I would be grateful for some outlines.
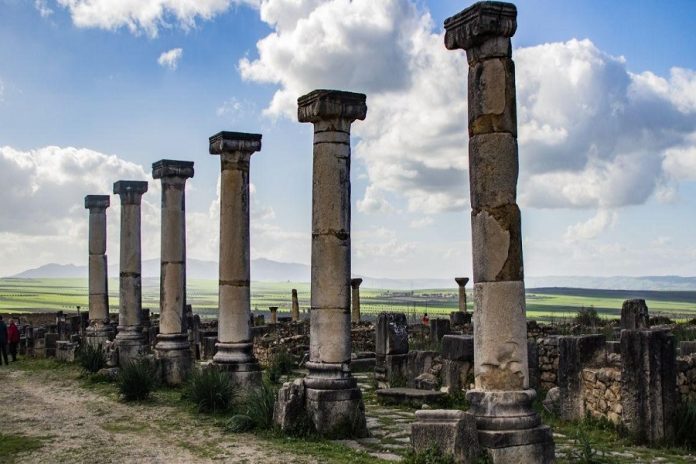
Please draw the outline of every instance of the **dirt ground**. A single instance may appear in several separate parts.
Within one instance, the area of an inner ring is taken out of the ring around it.
[[[74,370],[66,369],[48,370],[21,370],[15,367],[1,366],[0,372],[0,423],[4,434],[19,434],[42,438],[44,447],[15,456],[18,463],[206,463],[210,462],[249,463],[308,463],[316,461],[306,456],[294,456],[286,451],[280,452],[254,435],[225,433],[224,429],[172,405],[156,395],[152,401],[139,404],[125,404],[112,395],[86,388]],[[0,462],[5,462],[0,455]]]

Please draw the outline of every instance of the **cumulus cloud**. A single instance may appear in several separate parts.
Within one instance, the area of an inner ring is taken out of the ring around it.
[[[599,210],[596,215],[584,222],[582,222],[569,226],[565,234],[565,238],[569,241],[586,240],[595,238],[611,226],[616,222],[617,213],[615,211]]]
[[[45,18],[53,14],[54,12],[48,5],[46,0],[35,0],[34,5],[35,8],[39,13],[41,17]]]
[[[176,70],[179,62],[183,54],[183,48],[174,48],[161,54],[158,59],[158,64],[163,67],[167,68],[171,70]]]
[[[366,165],[369,184],[357,206],[361,211],[380,213],[386,208],[384,193],[397,194],[407,201],[409,211],[428,212],[463,210],[468,206],[467,64],[464,51],[445,51],[442,34],[428,13],[409,1],[333,0],[263,0],[260,7],[261,18],[274,30],[257,43],[258,58],[243,58],[238,65],[243,79],[279,86],[264,112],[269,116],[295,117],[297,97],[314,88],[336,88],[368,93],[368,119],[354,125],[353,130],[359,141],[354,154]],[[674,68],[667,79],[650,73],[631,74],[624,58],[612,56],[598,49],[590,40],[574,40],[515,49],[520,157],[519,202],[527,207],[608,209],[643,203],[654,195],[659,200],[672,199],[685,164],[690,173],[690,154],[696,145],[689,137],[696,122],[696,71]]]
[[[259,0],[104,0],[57,0],[58,4],[69,10],[74,24],[79,27],[113,30],[125,27],[134,33],[145,32],[151,36],[157,36],[159,29],[171,27],[174,23],[185,29],[194,28],[197,19],[208,20],[227,10],[233,5],[242,4],[257,5]]]

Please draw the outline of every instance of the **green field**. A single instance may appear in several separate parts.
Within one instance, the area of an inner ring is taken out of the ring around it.
[[[674,291],[625,291],[549,288],[527,290],[527,311],[529,319],[546,320],[571,318],[580,307],[594,307],[602,317],[619,317],[622,301],[631,298],[645,298],[652,314],[662,314],[677,319],[696,318],[696,292]],[[48,311],[75,311],[77,306],[87,308],[87,281],[82,279],[0,279],[0,312],[9,313]],[[363,314],[374,314],[384,311],[404,312],[416,320],[426,311],[429,315],[447,314],[457,309],[457,290],[453,288],[403,291],[361,288],[361,306]],[[281,313],[289,312],[291,289],[297,288],[301,309],[309,307],[310,287],[308,283],[275,282],[252,282],[252,310],[266,312],[269,306],[278,306]],[[204,317],[215,317],[217,310],[217,282],[210,280],[191,280],[188,286],[188,302],[193,305],[194,311]],[[143,307],[158,312],[159,284],[158,279],[143,279]],[[114,313],[118,311],[118,281],[112,278],[109,282],[110,294],[110,305]],[[473,310],[473,296],[468,294],[469,308]]]

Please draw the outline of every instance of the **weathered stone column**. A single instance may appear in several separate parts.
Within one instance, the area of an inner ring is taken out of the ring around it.
[[[249,171],[251,155],[261,149],[261,134],[229,132],[221,132],[209,138],[209,153],[221,157],[219,293],[219,318],[217,352],[213,359],[216,365],[228,371],[233,382],[241,387],[252,387],[261,383],[261,369],[253,354],[253,345],[250,326],[250,268]]]
[[[298,321],[300,318],[300,312],[298,299],[297,290],[296,289],[292,289],[291,295],[292,299],[291,320],[294,321]]]
[[[362,436],[367,434],[362,397],[356,381],[350,373],[351,344],[350,297],[351,254],[350,127],[353,121],[364,119],[367,111],[366,95],[332,90],[316,90],[298,99],[298,118],[300,122],[314,123],[311,281],[310,346],[309,376],[304,380],[307,390],[306,406],[318,432],[331,436],[349,435]]]
[[[554,448],[550,428],[541,425],[540,417],[531,409],[535,393],[529,386],[525,298],[520,211],[516,203],[518,164],[515,77],[510,37],[515,33],[517,10],[513,4],[500,2],[480,2],[445,20],[445,44],[448,49],[466,49],[469,66],[468,90],[469,126],[469,168],[471,204],[475,309],[474,313],[475,375],[475,389],[467,393],[477,424],[481,446],[486,449],[495,463],[542,463],[554,461]]]
[[[278,321],[277,316],[278,306],[271,306],[269,307],[270,315],[270,324],[277,324]]]
[[[185,187],[186,179],[194,176],[193,162],[168,160],[161,160],[153,163],[153,179],[161,179],[162,191],[161,214],[161,261],[160,284],[160,323],[155,350],[155,358],[159,361],[163,380],[170,385],[182,384],[192,367],[192,354],[183,322],[186,303],[186,233],[185,210]]]
[[[359,288],[363,280],[364,279],[359,278],[355,278],[350,281],[351,286],[352,290],[351,299],[352,311],[351,316],[351,320],[353,323],[357,323],[361,321],[360,304],[360,292]]]
[[[454,279],[458,285],[458,307],[460,312],[467,313],[467,299],[466,290],[465,286],[466,286],[470,279],[467,277],[459,277]]]
[[[141,197],[148,189],[148,183],[144,181],[116,181],[113,187],[113,193],[119,195],[121,200],[120,264],[119,317],[119,323],[116,337],[119,365],[123,366],[135,358],[144,354],[147,348],[142,332],[141,237]]]
[[[85,208],[89,210],[89,278],[88,282],[89,288],[89,325],[86,330],[86,342],[94,346],[101,345],[114,335],[109,325],[108,284],[108,268],[106,252],[107,225],[106,220],[106,210],[110,205],[110,195],[86,195],[85,200]]]

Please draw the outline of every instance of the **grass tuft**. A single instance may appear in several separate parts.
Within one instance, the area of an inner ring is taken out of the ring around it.
[[[186,383],[182,397],[196,404],[199,413],[212,413],[228,411],[232,405],[235,393],[228,374],[218,369],[213,367],[200,370],[194,370]]]
[[[84,371],[90,373],[95,373],[106,366],[106,355],[101,345],[95,345],[84,343],[79,347],[78,358],[78,362]]]
[[[149,398],[151,393],[158,385],[158,380],[156,368],[153,362],[148,359],[144,358],[132,361],[125,366],[121,368],[117,381],[118,389],[124,400],[129,401],[141,401]]]

